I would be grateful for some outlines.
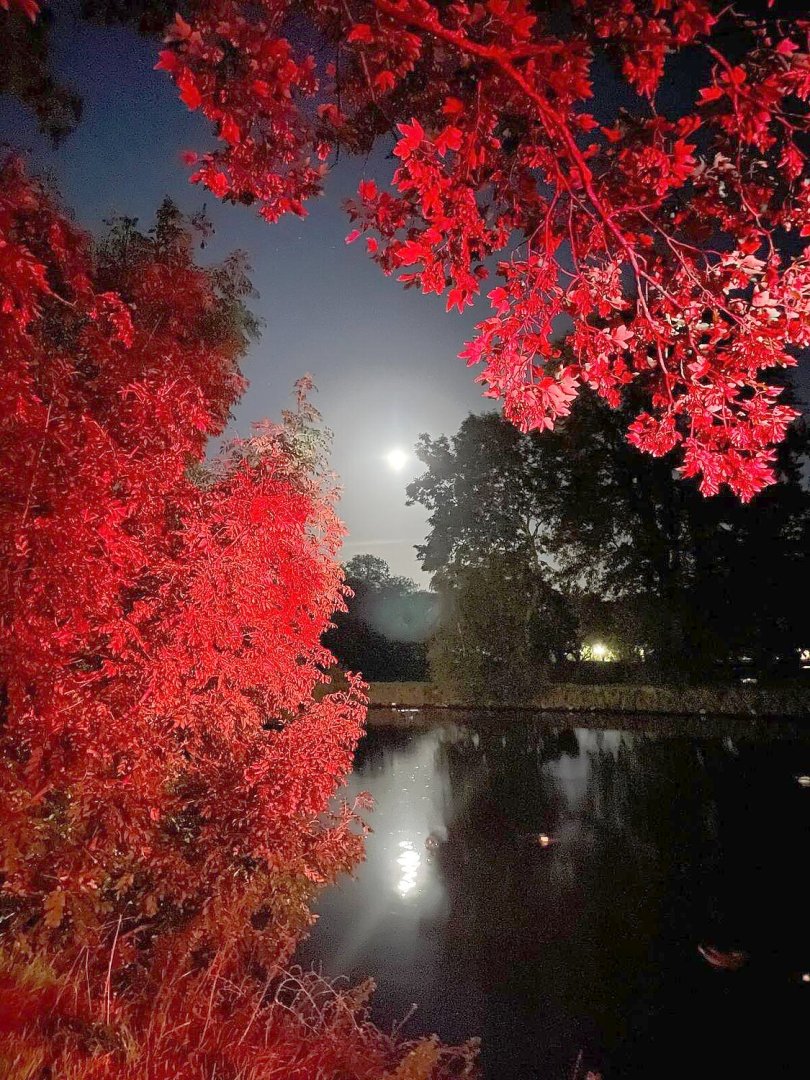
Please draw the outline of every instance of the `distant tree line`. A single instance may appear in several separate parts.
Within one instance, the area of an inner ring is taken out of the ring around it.
[[[644,666],[650,678],[704,678],[725,672],[744,657],[760,675],[797,664],[799,650],[810,645],[810,622],[807,609],[810,526],[810,495],[805,482],[810,442],[805,421],[795,424],[774,461],[780,481],[746,506],[727,494],[705,499],[692,481],[684,481],[669,455],[653,459],[637,455],[626,439],[626,424],[636,405],[631,396],[624,408],[613,411],[593,394],[553,432],[522,434],[496,414],[469,415],[453,438],[422,436],[416,450],[427,471],[408,487],[408,499],[430,511],[428,537],[417,550],[441,597],[441,624],[430,645],[430,664],[435,679],[486,688],[492,697],[523,694],[548,677],[551,665],[567,658],[615,659]]]
[[[372,679],[425,678],[501,700],[525,699],[549,677],[674,680],[739,677],[743,670],[758,678],[797,674],[799,650],[809,647],[810,494],[806,485],[810,442],[806,420],[797,421],[774,462],[781,480],[746,506],[728,494],[706,499],[693,482],[682,480],[669,457],[640,457],[626,441],[626,423],[636,403],[614,411],[592,394],[583,400],[576,423],[562,422],[554,432],[523,434],[494,413],[467,417],[454,437],[421,435],[416,451],[427,470],[407,487],[408,500],[429,510],[429,535],[417,549],[423,568],[432,573],[434,593],[420,592],[412,580],[392,576],[387,564],[375,555],[357,555],[345,567],[353,595],[325,640],[343,665]]]
[[[429,533],[417,550],[424,569],[433,574],[434,595],[418,592],[412,581],[391,576],[384,561],[373,556],[358,556],[345,567],[354,595],[326,641],[342,662],[374,679],[430,677],[437,682],[507,700],[524,697],[548,678],[610,677],[673,680],[739,677],[741,667],[759,678],[797,672],[799,650],[810,647],[810,620],[807,609],[810,526],[810,497],[806,482],[810,441],[805,420],[794,425],[775,462],[780,481],[746,506],[728,494],[706,499],[693,482],[683,480],[669,456],[654,459],[638,455],[626,441],[626,424],[637,403],[612,411],[593,394],[553,432],[522,434],[496,414],[469,415],[452,438],[422,436],[416,450],[427,470],[408,487],[408,500],[429,510]]]

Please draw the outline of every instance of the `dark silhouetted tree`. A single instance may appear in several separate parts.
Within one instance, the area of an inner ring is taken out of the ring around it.
[[[460,700],[474,702],[494,701],[512,703],[526,702],[545,684],[551,664],[562,659],[576,644],[576,623],[567,599],[551,586],[539,566],[515,554],[494,552],[474,565],[450,568],[437,573],[434,580],[441,599],[440,624],[428,648],[431,679]]]
[[[706,501],[692,482],[680,480],[671,458],[652,460],[634,454],[623,433],[633,402],[614,412],[593,396],[582,399],[579,410],[550,433],[520,435],[493,414],[468,417],[452,440],[423,438],[416,451],[429,470],[408,487],[409,498],[430,510],[430,534],[419,550],[426,569],[471,567],[484,563],[492,553],[521,554],[544,565],[551,579],[571,597],[590,594],[610,603],[615,635],[650,649],[661,664],[695,670],[742,652],[769,663],[776,655],[788,656],[807,640],[809,626],[801,597],[808,582],[808,538],[810,534],[810,497],[802,478],[809,454],[805,422],[798,423],[780,449],[775,466],[781,481],[746,507],[727,495]]]

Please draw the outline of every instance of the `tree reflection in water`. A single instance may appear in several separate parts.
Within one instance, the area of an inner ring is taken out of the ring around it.
[[[754,1048],[769,1054],[768,1076],[807,1075],[800,1046],[801,1026],[810,1011],[810,991],[800,977],[810,966],[801,863],[810,837],[810,800],[794,780],[808,758],[808,744],[676,738],[570,729],[516,720],[506,733],[467,729],[419,734],[370,733],[359,752],[353,786],[370,789],[377,801],[367,861],[355,883],[326,895],[308,954],[325,959],[329,970],[358,969],[379,978],[378,1014],[385,1023],[419,1002],[413,1030],[433,1030],[450,1039],[480,1033],[486,1076],[494,1080],[567,1076],[581,1048],[584,1062],[610,1077],[749,1076]],[[752,961],[737,973],[714,970],[696,951],[699,943],[749,951]],[[542,832],[556,841],[544,849],[535,840]]]

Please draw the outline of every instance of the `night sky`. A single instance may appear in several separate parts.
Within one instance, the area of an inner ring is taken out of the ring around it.
[[[71,17],[74,2],[54,3],[57,19],[52,37],[55,72],[84,98],[84,116],[76,132],[55,149],[38,134],[32,116],[18,104],[0,98],[0,139],[31,152],[34,168],[51,170],[66,202],[83,226],[94,229],[116,212],[136,217],[146,226],[166,194],[190,212],[205,204],[217,232],[202,257],[214,261],[237,247],[248,253],[259,298],[250,305],[266,324],[263,338],[243,364],[250,386],[235,411],[232,433],[248,434],[252,421],[280,415],[298,375],[311,371],[319,390],[315,402],[335,436],[332,462],[345,488],[340,510],[350,532],[343,556],[369,551],[386,559],[395,573],[406,574],[427,585],[412,548],[426,536],[425,514],[420,507],[405,507],[405,486],[422,468],[414,458],[400,474],[392,471],[384,457],[393,447],[411,448],[421,432],[452,434],[468,413],[490,407],[457,354],[488,307],[486,299],[463,316],[444,313],[444,299],[404,290],[369,261],[361,243],[347,247],[345,237],[351,228],[340,201],[355,192],[360,175],[388,178],[393,168],[384,146],[369,160],[344,160],[332,171],[324,199],[309,202],[309,217],[267,225],[250,209],[219,204],[206,192],[189,184],[179,152],[212,144],[208,123],[182,106],[168,76],[153,70],[158,45],[123,28],[101,28]],[[615,88],[602,82],[602,106]]]

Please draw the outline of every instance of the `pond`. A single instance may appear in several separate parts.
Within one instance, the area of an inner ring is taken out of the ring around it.
[[[661,720],[651,725],[658,733],[569,727],[549,719],[519,720],[497,731],[483,717],[465,716],[463,722],[423,731],[370,730],[358,750],[350,791],[369,790],[375,799],[366,861],[352,878],[322,894],[319,919],[299,958],[331,975],[373,976],[378,984],[372,1018],[388,1029],[417,1006],[403,1030],[408,1036],[434,1032],[447,1042],[480,1035],[485,1080],[557,1080],[592,1068],[607,1078],[810,1076],[810,958],[807,870],[810,830],[810,792],[796,777],[810,772],[810,740],[785,730],[750,739],[744,727],[706,722],[712,737],[669,736]],[[715,967],[697,951],[700,944],[723,951],[738,971]]]

